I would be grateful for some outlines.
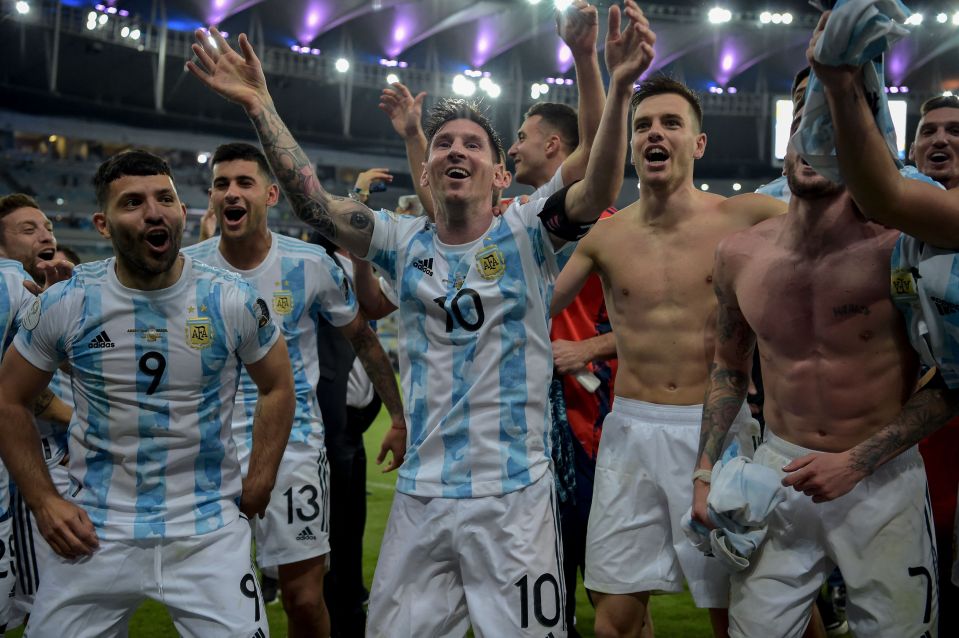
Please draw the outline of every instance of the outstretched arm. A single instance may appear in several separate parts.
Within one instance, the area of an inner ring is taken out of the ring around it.
[[[271,168],[297,216],[332,241],[358,255],[366,255],[369,251],[375,217],[366,206],[347,197],[333,196],[322,187],[311,163],[279,116],[268,90],[262,66],[245,34],[239,36],[240,53],[233,50],[215,27],[208,32],[217,45],[212,44],[203,29],[196,32],[197,41],[192,48],[199,62],[187,61],[187,69],[210,89],[243,107],[254,125]]]
[[[756,337],[739,307],[733,284],[734,274],[721,244],[718,250],[714,272],[715,290],[718,301],[715,353],[706,389],[701,427],[701,434],[694,483],[693,518],[702,524],[713,527],[706,512],[706,506],[709,489],[709,472],[722,455],[724,442],[730,428],[747,396]]]
[[[627,0],[625,12],[631,23],[620,33],[620,7],[610,6],[609,27],[606,43],[607,66],[610,72],[610,88],[594,147],[589,159],[584,180],[575,184],[566,192],[566,215],[572,222],[590,223],[596,220],[604,210],[614,203],[623,182],[627,146],[626,123],[629,101],[633,91],[633,84],[652,62],[655,37],[647,20],[633,0]]]
[[[902,176],[897,169],[875,120],[863,85],[861,67],[829,67],[814,61],[814,50],[828,19],[828,13],[823,15],[807,50],[807,57],[816,76],[823,85],[834,126],[837,156],[843,178],[856,203],[867,217],[943,248],[959,249],[959,190],[946,191],[929,184]]]
[[[563,184],[570,184],[584,177],[589,157],[604,109],[605,93],[596,48],[598,29],[598,13],[596,7],[588,4],[583,0],[577,0],[564,11],[557,13],[557,28],[559,36],[570,49],[574,63],[578,93],[578,115],[579,145],[564,161],[562,167]]]
[[[936,431],[959,413],[959,390],[949,390],[938,372],[935,378],[909,399],[896,419],[856,446],[842,453],[814,453],[796,459],[784,468],[789,473],[783,480],[783,484],[811,496],[814,502],[823,502],[837,498],[849,492],[863,479],[870,475],[880,466]]]
[[[411,175],[416,193],[429,219],[435,221],[435,216],[431,190],[421,184],[420,178],[427,156],[427,141],[422,126],[422,108],[426,93],[422,91],[414,97],[410,91],[404,84],[397,82],[384,89],[380,97],[379,108],[387,114],[394,129],[404,141]]]

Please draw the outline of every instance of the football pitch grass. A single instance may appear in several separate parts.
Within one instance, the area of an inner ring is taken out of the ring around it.
[[[364,544],[364,577],[368,588],[371,582],[392,499],[395,472],[384,476],[375,464],[380,442],[389,422],[384,410],[365,435],[368,463],[367,473],[368,513]],[[712,636],[706,611],[695,609],[688,593],[653,597],[650,601],[656,638],[708,638]],[[175,638],[177,634],[165,609],[159,604],[148,601],[132,617],[129,635],[133,638]],[[593,637],[594,614],[580,582],[577,593],[576,627],[583,637]],[[284,638],[287,634],[287,622],[281,605],[278,601],[267,606],[272,638]],[[23,631],[15,629],[5,635],[19,638]],[[67,638],[72,634],[65,626],[63,635]],[[427,638],[398,636],[397,638]]]

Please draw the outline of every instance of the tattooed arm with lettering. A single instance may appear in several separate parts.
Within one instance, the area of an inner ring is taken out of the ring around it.
[[[693,519],[709,527],[713,527],[705,511],[709,490],[708,473],[721,456],[726,435],[745,401],[749,386],[756,336],[741,312],[735,292],[735,269],[726,252],[728,240],[719,246],[714,269],[714,286],[718,302],[714,359],[711,365],[705,393],[699,448],[694,476]]]
[[[952,390],[947,387],[938,371],[933,380],[913,395],[906,403],[896,419],[851,449],[838,453],[814,453],[795,459],[783,469],[788,473],[782,483],[811,496],[814,502],[823,502],[837,498],[849,492],[863,479],[870,475],[880,466],[933,433],[959,413],[959,389]]]
[[[245,34],[239,36],[239,52],[233,50],[216,28],[211,28],[209,34],[202,30],[196,32],[197,42],[192,47],[199,62],[188,61],[186,65],[189,71],[209,88],[225,98],[242,106],[253,123],[273,172],[298,217],[332,241],[361,257],[368,253],[374,227],[374,214],[365,205],[346,197],[333,196],[322,187],[309,159],[297,143],[277,112],[268,90],[262,66]]]

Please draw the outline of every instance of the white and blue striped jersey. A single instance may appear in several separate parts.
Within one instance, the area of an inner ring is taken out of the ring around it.
[[[959,255],[956,251],[936,248],[904,233],[898,240],[891,257],[891,292],[894,303],[904,315],[911,344],[919,354],[924,364],[937,367],[949,388],[959,388]]]
[[[23,285],[24,280],[32,280],[20,262],[0,257],[0,338],[0,361],[13,339],[19,326],[20,321],[39,300],[26,290]],[[10,491],[10,478],[6,467],[0,461],[0,520],[5,520],[9,515]]]
[[[261,360],[280,336],[265,304],[239,276],[184,257],[183,272],[175,285],[156,291],[129,290],[115,276],[115,258],[79,265],[70,280],[57,284],[42,295],[42,311],[31,327],[25,317],[13,345],[33,366],[52,372],[66,359],[71,365],[75,411],[68,432],[71,498],[86,510],[102,539],[178,538],[211,532],[237,519],[241,487],[240,467],[229,428],[240,365]]]
[[[323,446],[323,426],[316,395],[319,370],[316,334],[321,317],[338,328],[349,323],[357,316],[357,302],[349,282],[343,271],[322,247],[271,232],[272,240],[268,256],[253,270],[239,270],[230,265],[219,251],[220,237],[215,237],[187,248],[183,252],[200,261],[236,272],[256,289],[260,297],[271,304],[271,314],[281,329],[288,348],[295,383],[296,407],[290,441],[308,443],[316,447]],[[241,373],[233,417],[233,435],[245,475],[252,440],[254,411],[257,398],[257,388],[244,368]]]
[[[494,218],[486,234],[466,245],[447,245],[438,239],[434,225],[426,219],[394,215],[385,211],[377,212],[370,251],[367,255],[399,295],[399,359],[409,433],[409,447],[397,481],[397,490],[416,496],[465,498],[504,494],[526,487],[542,476],[548,468],[547,388],[552,374],[552,357],[548,326],[548,310],[558,266],[550,237],[537,215],[548,200],[540,199],[521,205],[514,202],[502,216]]]

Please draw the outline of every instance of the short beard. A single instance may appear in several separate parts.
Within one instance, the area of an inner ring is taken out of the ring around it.
[[[845,186],[825,179],[820,179],[811,183],[807,182],[803,182],[797,178],[794,166],[786,175],[788,185],[792,195],[798,198],[807,200],[833,197],[839,194],[845,190]]]

